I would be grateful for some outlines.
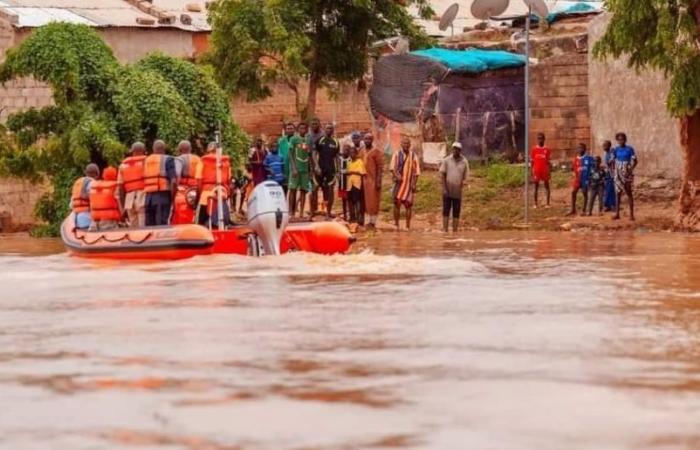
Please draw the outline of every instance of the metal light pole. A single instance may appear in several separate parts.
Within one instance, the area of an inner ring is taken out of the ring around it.
[[[530,110],[529,94],[530,74],[529,58],[530,54],[530,39],[531,17],[533,10],[542,20],[546,18],[548,10],[544,0],[522,0],[527,7],[527,13],[525,23],[525,37],[526,41],[525,46],[525,103],[524,107],[525,119],[525,137],[524,141],[525,151],[525,176],[524,221],[526,225],[529,221],[529,209],[530,151],[529,144],[530,122],[529,114]],[[510,0],[473,0],[471,8],[471,12],[474,17],[479,19],[488,21],[494,16],[504,13],[509,6]]]
[[[524,107],[525,111],[525,135],[524,139],[525,153],[525,178],[524,219],[524,223],[528,225],[529,219],[529,189],[530,167],[530,158],[529,137],[530,127],[529,114],[530,110],[529,105],[529,84],[530,78],[529,74],[530,36],[531,14],[532,8],[529,4],[525,24],[526,44],[525,57],[526,55],[525,74],[525,103]]]

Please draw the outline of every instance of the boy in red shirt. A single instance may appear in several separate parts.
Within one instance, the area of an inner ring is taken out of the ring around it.
[[[540,182],[543,182],[546,192],[546,207],[550,207],[550,184],[551,152],[549,148],[545,146],[545,137],[544,133],[537,133],[537,146],[534,147],[531,152],[532,172],[533,181],[535,186],[534,193],[534,208],[538,208],[538,195]]]

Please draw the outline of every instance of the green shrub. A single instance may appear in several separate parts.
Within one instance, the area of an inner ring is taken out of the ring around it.
[[[43,197],[37,206],[37,217],[49,223],[36,232],[40,234],[55,234],[68,211],[68,199],[72,183],[87,163],[93,162],[102,167],[119,163],[130,144],[139,139],[149,143],[158,138],[166,141],[172,150],[181,139],[188,139],[196,143],[213,139],[216,130],[221,129],[224,148],[235,159],[239,160],[247,153],[248,137],[232,122],[227,97],[216,83],[210,69],[160,54],[150,55],[134,65],[121,66],[95,29],[82,25],[63,23],[52,23],[37,29],[17,47],[8,51],[6,59],[0,66],[0,83],[19,77],[31,76],[51,85],[55,105],[40,109],[30,109],[8,117],[8,128],[14,136],[5,143],[5,132],[0,139],[0,172],[25,177],[50,176],[53,193]]]

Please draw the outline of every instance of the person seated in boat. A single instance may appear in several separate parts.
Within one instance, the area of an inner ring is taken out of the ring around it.
[[[194,210],[188,201],[188,192],[192,191],[196,192],[197,183],[195,178],[197,167],[201,161],[200,157],[192,153],[192,146],[189,140],[182,140],[178,146],[178,155],[175,159],[176,172],[177,176],[177,187],[174,200],[174,204],[172,224],[190,224],[194,222]]]
[[[75,227],[78,229],[88,229],[91,223],[90,204],[89,194],[91,185],[95,180],[99,178],[100,170],[96,164],[91,163],[86,166],[83,177],[78,178],[73,184],[70,205],[70,207],[75,216]]]
[[[145,184],[144,179],[145,145],[141,142],[135,142],[131,147],[129,155],[123,160],[118,169],[117,182],[121,208],[127,216],[129,227],[140,228],[145,227],[145,195],[144,188]]]
[[[222,155],[220,167],[217,167],[217,154],[218,144],[212,141],[207,148],[207,152],[201,159],[196,172],[198,206],[197,221],[200,225],[212,227],[216,227],[219,221],[218,212],[218,195],[221,194],[223,217],[223,223],[228,226],[231,222],[229,204],[228,200],[231,181],[231,171],[230,158],[226,155]],[[220,179],[217,178],[217,174],[220,170]]]
[[[113,167],[108,167],[104,169],[101,180],[95,180],[90,183],[89,198],[90,210],[91,218],[90,231],[103,231],[115,229],[119,227],[119,223],[123,215],[119,200],[119,194],[117,191],[117,169]]]

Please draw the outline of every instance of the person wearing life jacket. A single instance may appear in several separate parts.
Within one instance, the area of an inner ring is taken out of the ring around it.
[[[156,140],[153,145],[153,153],[146,158],[144,162],[144,178],[145,208],[146,217],[145,222],[146,226],[164,226],[169,224],[172,209],[174,194],[177,187],[177,176],[174,158],[166,154],[166,146],[163,140]]]
[[[182,140],[178,146],[178,155],[175,159],[177,178],[177,189],[175,194],[174,203],[172,224],[192,224],[194,221],[194,207],[188,201],[188,192],[192,191],[192,195],[195,195],[197,183],[195,178],[197,167],[201,160],[198,156],[192,153],[192,146],[189,140]]]
[[[130,227],[145,228],[144,162],[146,158],[145,153],[145,145],[140,142],[135,142],[131,147],[130,154],[120,165],[118,171],[117,181],[120,203],[122,210],[126,213]]]
[[[118,228],[121,219],[123,215],[119,200],[119,194],[117,190],[118,183],[117,182],[118,172],[116,168],[112,167],[106,167],[103,172],[102,179],[93,181],[90,186],[89,196],[91,217],[92,221],[90,228],[92,230],[100,231]]]
[[[91,223],[90,204],[89,194],[91,185],[95,180],[99,178],[100,171],[97,165],[91,163],[86,166],[83,177],[78,178],[73,185],[71,195],[70,207],[75,217],[75,227],[78,229],[88,229]]]
[[[197,218],[200,225],[216,227],[218,220],[218,201],[217,192],[221,190],[224,219],[224,224],[230,224],[230,211],[228,199],[231,180],[231,171],[230,160],[227,155],[222,155],[221,160],[221,167],[217,168],[217,160],[216,154],[218,146],[217,142],[212,142],[208,145],[206,154],[202,157],[196,173],[198,201],[198,213]],[[221,184],[217,184],[217,169],[221,171]]]

